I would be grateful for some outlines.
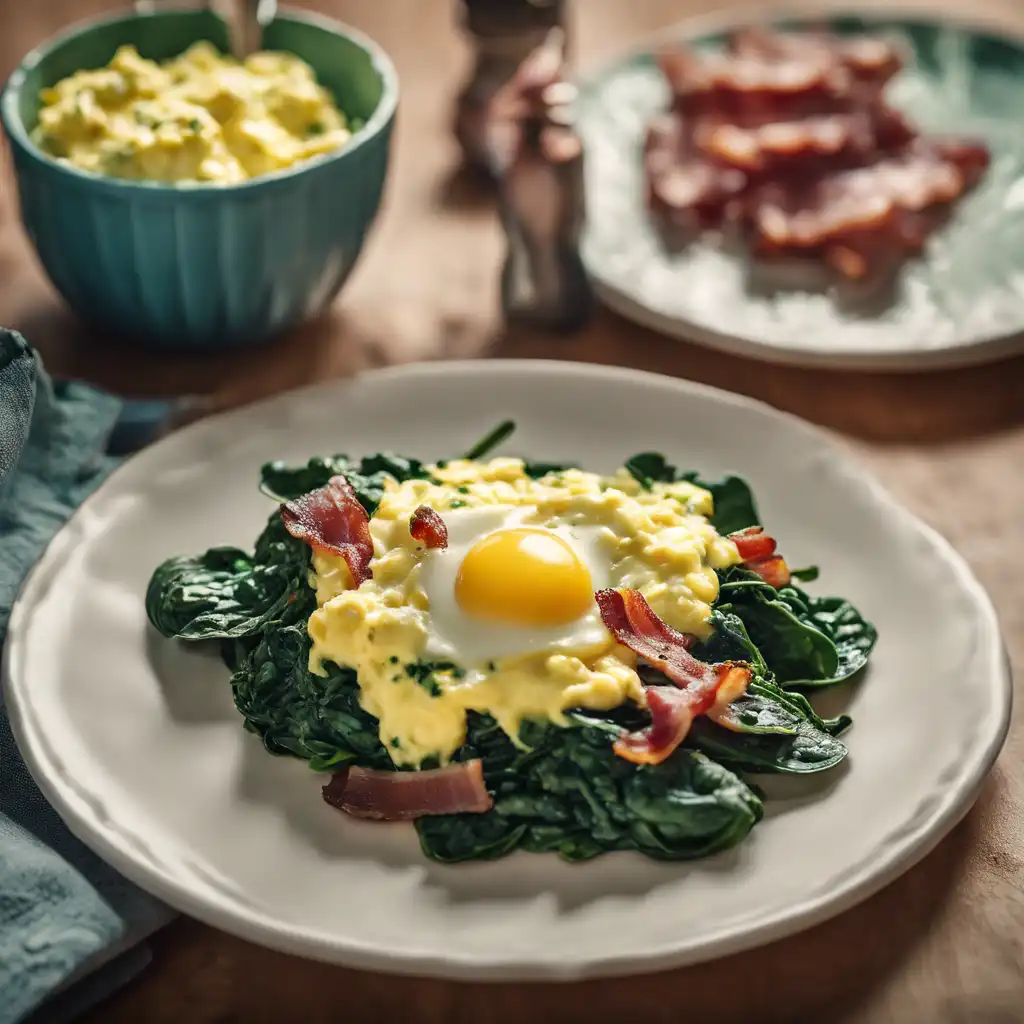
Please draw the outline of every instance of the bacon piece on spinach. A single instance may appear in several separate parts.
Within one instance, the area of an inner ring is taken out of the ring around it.
[[[380,771],[354,766],[334,775],[323,788],[323,796],[326,802],[354,817],[386,821],[409,820],[424,816],[463,813],[482,813],[492,809],[493,800],[485,785],[481,760],[475,759],[425,771]]]
[[[372,577],[370,565],[373,554],[373,545],[368,514],[358,500],[350,483],[344,476],[337,475],[331,478],[326,485],[281,505],[282,522],[293,537],[304,541],[316,550],[326,551],[344,557],[356,587]]]
[[[614,745],[616,755],[636,763],[657,764],[667,759],[684,740],[695,717],[736,699],[744,693],[751,677],[749,667],[737,663],[707,664],[694,657],[688,650],[695,639],[673,629],[656,615],[638,591],[609,589],[596,592],[595,597],[604,623],[618,641],[663,673],[674,686],[646,686],[645,691],[651,722],[645,729],[622,735]]]
[[[770,585],[777,589],[788,584],[791,579],[791,574],[785,559],[776,552],[776,540],[764,532],[762,526],[753,526],[729,535],[729,539],[733,541],[743,562],[744,568],[756,573]]]

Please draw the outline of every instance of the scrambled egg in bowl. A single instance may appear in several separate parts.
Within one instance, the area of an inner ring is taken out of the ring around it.
[[[343,146],[351,136],[352,127],[308,64],[290,53],[256,52],[241,63],[220,53],[208,42],[198,42],[177,58],[160,64],[142,57],[133,46],[122,46],[104,69],[79,71],[42,92],[38,123],[32,140],[51,155],[84,170],[113,177],[166,182],[202,182],[229,185],[286,168]]]
[[[446,762],[465,740],[467,711],[488,712],[514,742],[524,720],[538,718],[560,723],[567,708],[608,709],[645,699],[635,654],[617,642],[602,622],[593,594],[604,587],[637,589],[661,620],[683,633],[706,638],[719,580],[715,571],[740,562],[735,542],[718,534],[707,518],[713,510],[711,493],[689,482],[657,483],[646,489],[624,469],[610,478],[572,468],[532,478],[519,458],[497,458],[481,462],[461,460],[428,467],[429,479],[389,480],[369,527],[373,540],[372,577],[355,588],[347,561],[338,554],[314,549],[311,565],[317,605],[309,620],[310,672],[324,676],[328,661],[357,670],[363,708],[380,721],[380,739],[396,764],[414,766],[431,757]],[[448,541],[444,550],[431,549],[412,537],[410,522],[421,505],[442,514]]]

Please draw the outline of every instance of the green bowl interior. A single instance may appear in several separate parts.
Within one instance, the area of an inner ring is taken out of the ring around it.
[[[224,53],[229,48],[226,24],[213,12],[201,11],[168,11],[100,21],[54,41],[22,65],[24,76],[17,94],[16,113],[26,131],[31,132],[37,123],[40,91],[77,71],[105,66],[120,46],[133,43],[144,57],[161,61],[176,56],[198,40],[208,40]],[[268,26],[264,35],[264,48],[292,52],[311,65],[320,81],[333,95],[340,109],[349,117],[369,121],[384,96],[385,82],[372,54],[356,40],[340,34],[318,19],[281,15]]]

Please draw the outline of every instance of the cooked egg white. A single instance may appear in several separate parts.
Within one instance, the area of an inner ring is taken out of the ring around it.
[[[34,141],[49,153],[82,169],[115,177],[171,182],[192,181],[230,184],[275,171],[344,145],[351,133],[331,94],[317,83],[312,67],[291,53],[255,52],[242,63],[220,53],[208,42],[198,42],[177,58],[160,64],[142,57],[133,46],[121,46],[106,68],[79,71],[43,91]]]
[[[415,765],[431,756],[445,762],[464,741],[467,711],[487,712],[515,740],[524,718],[544,718],[558,723],[568,708],[610,709],[628,701],[643,702],[633,653],[617,644],[599,618],[593,591],[608,587],[638,588],[661,618],[680,631],[705,636],[717,587],[715,571],[739,560],[734,543],[718,535],[707,519],[713,509],[710,493],[689,483],[658,484],[646,491],[624,469],[611,478],[573,469],[532,479],[519,459],[500,458],[484,462],[454,461],[430,470],[436,481],[417,480],[390,484],[370,525],[374,543],[373,578],[355,589],[343,558],[318,551],[312,557],[312,580],[319,604],[309,621],[311,671],[322,674],[325,660],[357,670],[363,707],[380,720],[380,737],[397,763]],[[424,503],[443,515],[450,536],[447,550],[427,550],[410,536],[410,517]]]

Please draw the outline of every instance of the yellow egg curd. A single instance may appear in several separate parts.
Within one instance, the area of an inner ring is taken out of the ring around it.
[[[38,123],[32,138],[46,152],[81,169],[113,177],[168,182],[235,183],[283,169],[345,145],[352,132],[330,93],[317,83],[312,67],[291,53],[257,52],[241,63],[220,53],[208,42],[198,42],[178,57],[160,64],[142,57],[133,46],[122,46],[104,69],[79,71],[42,92]]]
[[[707,517],[712,513],[712,494],[690,483],[655,484],[646,490],[624,469],[609,477],[574,469],[531,478],[520,459],[498,458],[484,462],[456,461],[428,468],[434,479],[390,483],[370,524],[374,545],[372,578],[355,589],[343,558],[320,551],[313,552],[311,579],[319,606],[309,619],[311,672],[324,674],[324,661],[350,667],[358,673],[362,707],[380,720],[380,738],[398,764],[417,765],[430,756],[445,762],[465,740],[467,710],[489,713],[515,742],[523,719],[538,718],[561,723],[568,708],[603,710],[644,699],[635,656],[600,625],[575,647],[571,631],[563,645],[514,656],[469,659],[456,654],[440,661],[431,657],[432,610],[424,585],[424,560],[437,556],[411,537],[410,520],[417,507],[425,504],[445,516],[458,510],[501,506],[515,511],[518,528],[510,534],[492,533],[477,540],[463,564],[453,601],[466,615],[465,627],[476,649],[486,645],[482,630],[511,645],[534,628],[562,629],[569,610],[594,613],[592,591],[582,603],[578,592],[580,571],[553,533],[540,544],[522,536],[531,531],[588,531],[609,586],[638,589],[661,618],[680,631],[706,638],[718,584],[715,571],[740,561],[734,542],[717,534]],[[532,593],[546,587],[545,603],[529,608]],[[564,605],[550,599],[560,587],[566,592]],[[489,589],[482,569],[489,569],[495,585]],[[507,634],[502,633],[502,608],[507,609]],[[448,593],[434,593],[434,600],[448,603]]]

